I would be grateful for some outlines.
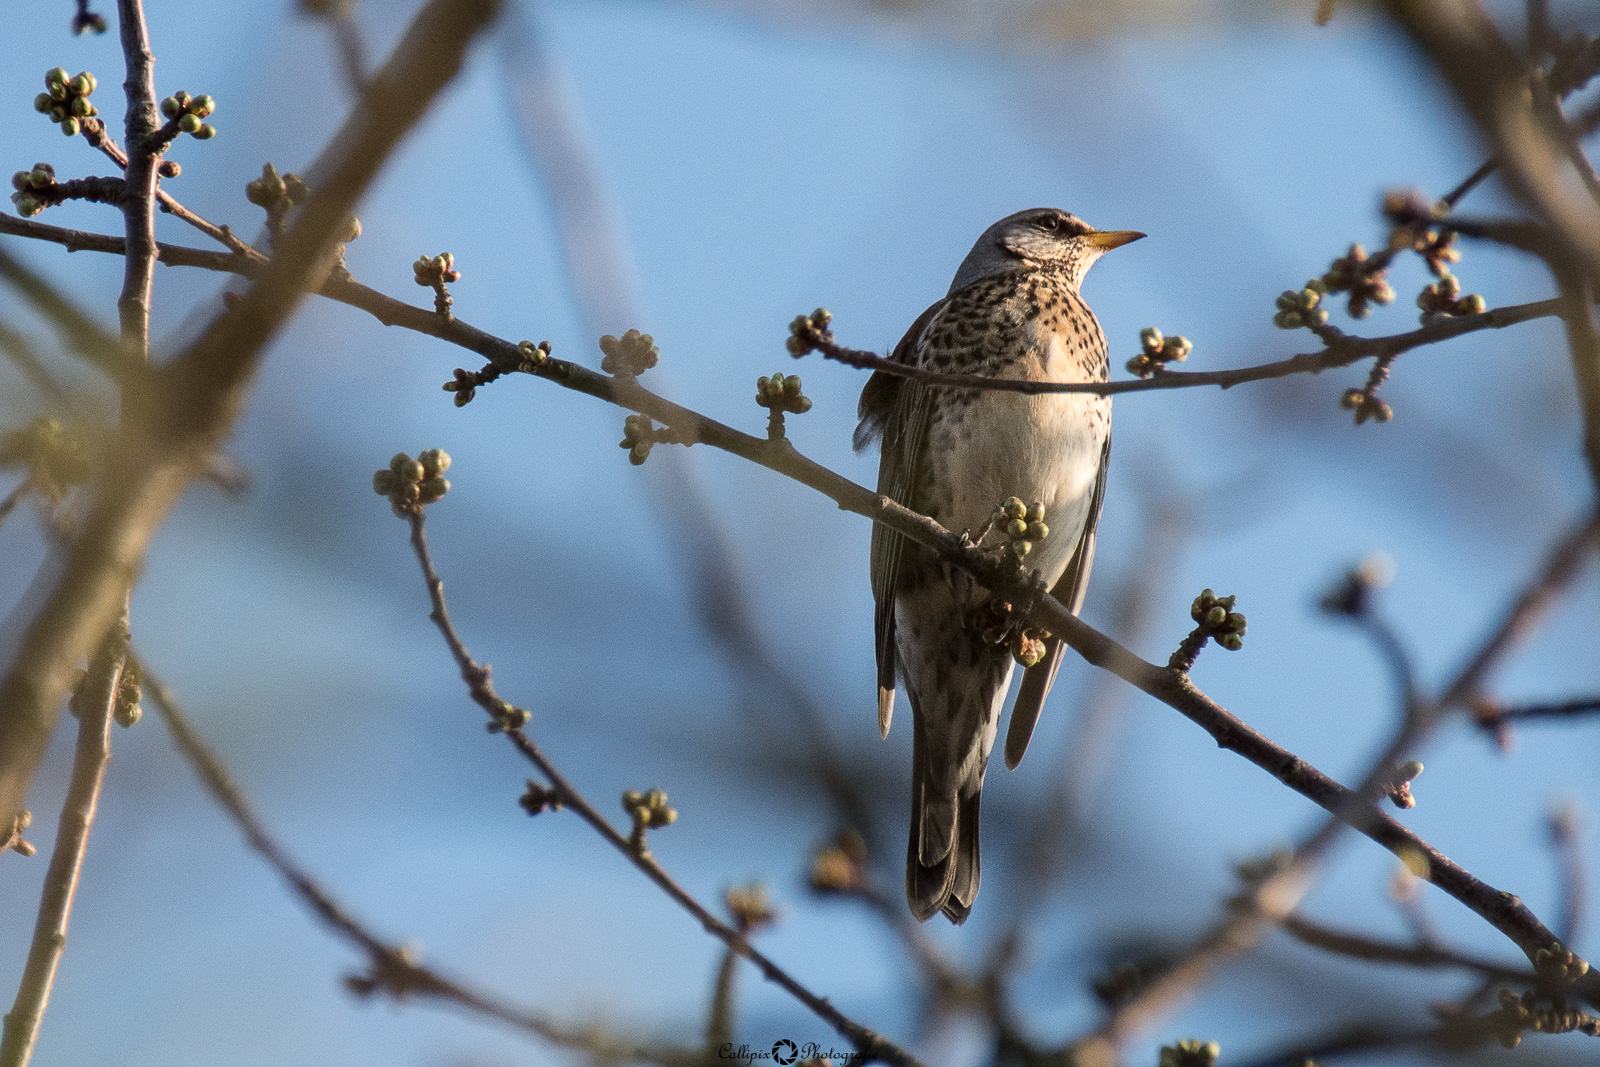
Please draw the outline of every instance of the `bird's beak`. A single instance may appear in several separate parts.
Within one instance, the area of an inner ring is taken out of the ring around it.
[[[1114,249],[1146,237],[1146,233],[1130,230],[1119,230],[1117,231],[1097,231],[1084,235],[1083,239],[1104,251]]]

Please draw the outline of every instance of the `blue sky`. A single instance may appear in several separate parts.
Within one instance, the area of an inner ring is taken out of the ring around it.
[[[525,818],[513,803],[527,771],[478,724],[434,631],[400,524],[368,490],[371,471],[397,449],[448,448],[455,488],[428,521],[459,627],[558,763],[608,811],[622,788],[666,787],[683,818],[656,838],[657,855],[704,899],[754,877],[769,882],[786,915],[762,945],[841,1008],[896,1037],[914,1041],[915,1007],[898,947],[850,906],[808,899],[801,882],[810,848],[834,826],[823,800],[785,787],[748,746],[767,705],[719,655],[696,616],[647,466],[625,463],[619,411],[531,380],[499,382],[459,411],[438,388],[464,354],[328,303],[310,303],[276,345],[230,450],[255,481],[241,502],[197,487],[158,540],[135,600],[135,637],[295,852],[378,928],[462,974],[568,1017],[599,1016],[689,1039],[700,1030],[717,947],[573,818]],[[1192,338],[1191,368],[1245,365],[1308,350],[1308,338],[1271,327],[1274,294],[1320,272],[1351,240],[1382,241],[1377,198],[1395,185],[1441,193],[1479,163],[1482,151],[1424,71],[1384,28],[1346,12],[1321,31],[1301,11],[1251,22],[1140,26],[1120,35],[1045,47],[924,34],[892,19],[769,20],[722,8],[643,1],[545,4],[538,21],[573,90],[636,266],[641,322],[663,348],[657,383],[677,400],[754,431],[765,421],[749,391],[757,375],[795,368],[781,347],[790,317],[823,303],[844,343],[885,350],[946,284],[977,233],[1002,214],[1045,203],[1152,236],[1099,264],[1085,286],[1121,366],[1147,324]],[[1187,628],[1187,603],[1203,585],[1236,594],[1252,625],[1244,652],[1203,655],[1195,680],[1254,726],[1339,778],[1358,774],[1392,725],[1395,705],[1382,667],[1363,640],[1315,612],[1316,594],[1347,564],[1380,550],[1397,564],[1385,603],[1431,684],[1449,675],[1560,528],[1591,499],[1559,328],[1544,321],[1407,355],[1385,390],[1397,420],[1355,428],[1336,400],[1363,369],[1240,389],[1119,398],[1112,479],[1086,619],[1107,626],[1113,593],[1133,571],[1159,565],[1159,615],[1140,653],[1163,658]],[[154,718],[120,733],[69,946],[35,1064],[554,1063],[560,1055],[436,1008],[353,1004],[337,986],[355,958],[316,927],[203,797]],[[1096,1017],[1083,981],[1110,942],[1139,935],[1183,937],[1217,913],[1235,861],[1289,841],[1315,823],[1315,810],[1162,705],[1130,698],[1087,864],[1054,895],[1018,998],[1038,1039],[1064,1038]],[[544,184],[510,125],[496,50],[484,46],[364,203],[349,266],[365,283],[421,304],[409,262],[447,248],[457,256],[456,314],[478,326],[598,366],[562,265]],[[697,448],[690,455],[731,544],[759,631],[827,713],[837,742],[900,799],[909,732],[878,741],[873,717],[866,523],[768,472]],[[217,139],[179,144],[173,194],[206,216],[253,233],[260,216],[239,194],[268,158],[285,170],[308,163],[348,106],[327,38],[280,3],[194,13],[152,6],[158,88],[215,95]],[[1542,814],[1558,795],[1600,809],[1595,724],[1526,729],[1508,758],[1456,723],[1430,743],[1410,825],[1472,870],[1550,914],[1557,898]],[[0,44],[6,165],[50,160],[63,175],[105,173],[105,161],[27,110],[45,68],[94,69],[109,101],[118,83],[115,38],[70,38],[64,12],[21,19]],[[1151,1034],[1130,1062],[1153,1062],[1157,1042],[1204,1035],[1241,1054],[1285,1031],[1279,1001],[1328,973],[1386,995],[1418,985],[1313,958],[1274,940],[1264,957]],[[1501,677],[1509,699],[1594,693],[1598,583],[1591,574]],[[1406,928],[1383,894],[1393,861],[1369,842],[1349,841],[1307,907],[1331,921],[1402,937]],[[848,450],[860,373],[812,361],[800,368],[816,408],[790,425],[797,447],[867,484],[875,461]],[[1089,671],[1069,661],[1028,762],[989,777],[989,837],[1047,788]],[[1153,483],[1208,497],[1195,533],[1173,559],[1135,558]],[[5,243],[111,319],[121,263],[6,239]],[[216,277],[160,268],[155,326],[169,351],[218,302]],[[741,1040],[828,1040],[825,1027],[747,972]],[[1550,294],[1536,264],[1471,246],[1458,273],[1493,306]],[[0,863],[0,945],[25,937],[43,863]],[[1007,872],[994,863],[972,924],[930,931],[955,954],[975,957],[998,930]],[[20,514],[0,530],[0,589],[9,605],[44,551]],[[1442,894],[1429,893],[1435,921],[1465,945],[1511,958],[1512,947]],[[1394,272],[1400,300],[1359,327],[1375,334],[1410,328],[1423,269],[1408,262]],[[35,811],[52,811],[71,758],[64,734],[39,780]],[[0,420],[11,425],[38,403],[8,367],[0,367]],[[400,32],[404,12],[368,6],[359,14],[375,55]],[[967,1063],[973,1037],[946,1032],[918,1046],[936,1063]],[[72,203],[43,221],[114,232],[109,209]],[[48,347],[49,334],[3,293],[0,313]],[[21,953],[0,953],[0,989],[11,989]],[[1508,207],[1491,183],[1473,210]],[[163,239],[203,243],[165,217]]]

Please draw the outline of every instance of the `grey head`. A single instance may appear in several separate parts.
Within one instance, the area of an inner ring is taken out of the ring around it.
[[[1068,212],[1053,208],[1035,208],[1015,213],[993,224],[981,235],[959,268],[950,289],[952,293],[986,277],[1014,270],[1047,267],[1064,270],[1073,286],[1077,286],[1091,266],[1104,252],[1147,236],[1141,232],[1128,230],[1100,231]]]

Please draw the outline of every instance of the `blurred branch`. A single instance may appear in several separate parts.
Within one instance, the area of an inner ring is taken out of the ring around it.
[[[1558,935],[1565,944],[1572,944],[1579,939],[1587,906],[1588,889],[1580,829],[1580,814],[1574,803],[1565,802],[1557,805],[1548,816],[1548,826],[1558,865],[1561,903],[1556,928]]]
[[[1506,707],[1490,704],[1477,713],[1477,725],[1491,730],[1503,724],[1532,720],[1581,718],[1600,712],[1600,696],[1591,696],[1560,702],[1522,705]]]
[[[505,701],[495,692],[489,667],[476,663],[453,626],[444,596],[443,583],[433,564],[420,507],[407,516],[411,530],[411,542],[428,589],[431,605],[430,616],[445,640],[474,701],[490,716],[492,730],[504,733],[516,749],[543,774],[558,804],[573,811],[726,947],[754,964],[768,980],[777,984],[853,1044],[865,1061],[879,1060],[902,1067],[921,1067],[920,1062],[907,1051],[839,1012],[828,999],[816,995],[753,946],[742,933],[713,915],[662,867],[646,847],[620,832],[566,779],[521,728],[532,714]]]
[[[170,689],[139,662],[146,692],[171,733],[180,752],[216,802],[226,811],[250,845],[288,884],[294,893],[328,929],[366,955],[368,971],[346,981],[357,995],[383,993],[398,1001],[414,996],[443,1001],[566,1048],[583,1051],[600,1060],[649,1062],[670,1067],[685,1067],[699,1062],[698,1050],[654,1048],[608,1034],[596,1025],[567,1025],[474,988],[420,963],[408,948],[382,940],[343,906],[273,838],[218,756],[202,740],[175,701]]]
[[[120,368],[122,354],[114,339],[85,313],[65,297],[54,287],[5,250],[0,247],[0,279],[6,282],[53,327],[69,348],[109,373],[116,374]],[[122,254],[126,245],[125,238],[106,238],[115,243],[115,253]],[[5,227],[7,220],[19,222],[23,220],[0,213],[0,232],[8,232]]]
[[[50,374],[26,337],[0,323],[0,353],[13,363],[18,369],[42,394],[59,403],[67,403],[67,394],[62,387]]]
[[[550,201],[563,262],[588,337],[621,332],[642,322],[636,271],[620,211],[611,196],[572,81],[548,47],[540,4],[526,0],[510,12],[496,33],[505,84],[518,135]],[[651,488],[700,620],[729,668],[759,700],[766,714],[758,720],[765,741],[791,762],[802,761],[808,774],[821,783],[842,819],[870,838],[874,831],[870,801],[844,764],[824,713],[806,686],[781,664],[750,612],[752,600],[722,523],[718,522],[691,453],[668,452],[652,465]],[[797,725],[803,745],[794,744]]]
[[[127,398],[131,416],[111,450],[80,537],[71,548],[64,567],[22,635],[0,685],[0,813],[19,812],[70,682],[72,664],[96,645],[121,606],[157,527],[241,412],[266,345],[329,268],[328,257],[347,228],[351,210],[386,159],[460,67],[467,46],[494,15],[495,0],[434,0],[424,6],[344,127],[335,133],[325,154],[324,178],[279,246],[279,252],[240,301],[210,324],[188,350],[156,372]]]
[[[30,1061],[65,946],[70,915],[110,753],[109,735],[126,661],[128,636],[126,629],[119,626],[107,635],[73,701],[79,721],[73,766],[23,972],[11,1010],[6,1014],[0,1044],[0,1067],[24,1067]]]
[[[1291,915],[1283,919],[1281,926],[1284,931],[1302,943],[1325,952],[1363,961],[1424,969],[1466,969],[1500,981],[1532,985],[1537,981],[1537,975],[1529,968],[1512,966],[1431,944],[1398,944],[1328,927],[1296,915]]]

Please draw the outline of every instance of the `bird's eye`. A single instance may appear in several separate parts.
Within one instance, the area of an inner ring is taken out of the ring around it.
[[[1046,216],[1038,220],[1037,225],[1042,229],[1048,232],[1055,232],[1059,230],[1061,224],[1060,219],[1054,216]]]

